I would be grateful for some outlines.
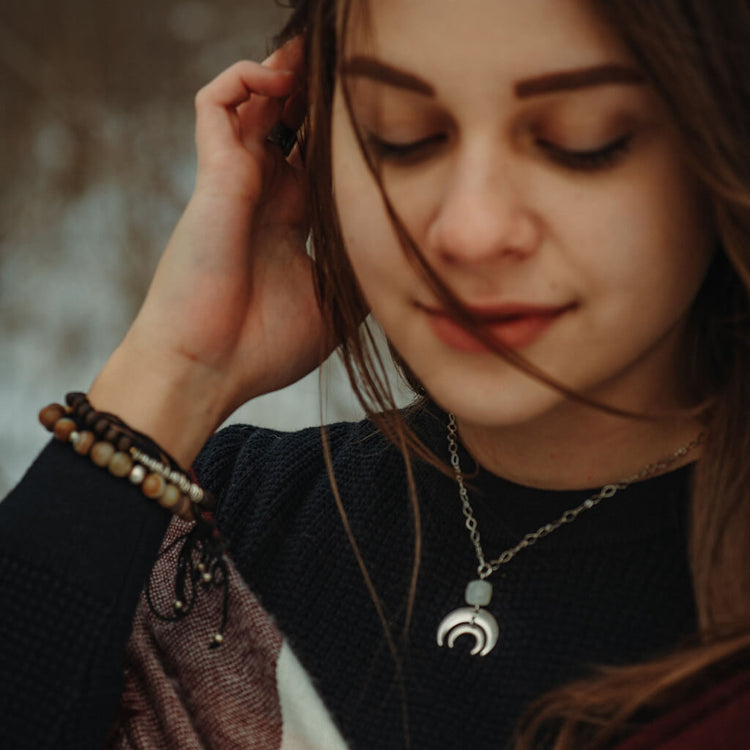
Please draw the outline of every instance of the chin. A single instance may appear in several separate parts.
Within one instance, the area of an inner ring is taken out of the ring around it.
[[[484,427],[509,427],[525,424],[545,416],[566,400],[564,395],[541,383],[521,374],[522,382],[484,387],[482,383],[473,383],[471,377],[466,378],[460,385],[440,383],[425,383],[426,390],[432,399],[443,409],[454,414],[458,420]]]

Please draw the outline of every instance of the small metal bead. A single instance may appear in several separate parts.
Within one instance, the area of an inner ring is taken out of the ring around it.
[[[223,634],[218,633],[213,636],[212,640],[212,644],[216,645],[217,646],[222,644],[224,639],[222,635]]]
[[[212,580],[212,574],[209,572],[204,572],[201,577],[204,583],[210,583]]]
[[[146,476],[146,470],[143,466],[135,465],[132,469],[129,475],[129,479],[133,484],[138,485],[142,483]]]
[[[179,600],[175,600],[174,604],[173,605],[174,609],[178,611],[182,610],[184,606],[183,602]]]
[[[39,415],[39,421],[47,430],[52,431],[57,421],[61,419],[65,416],[66,412],[65,408],[61,404],[52,403],[40,410]]]
[[[127,453],[119,452],[115,452],[110,460],[108,467],[109,472],[114,476],[120,478],[127,476],[130,472],[133,466],[133,462],[131,458]]]
[[[53,428],[53,434],[55,438],[64,442],[68,441],[72,433],[76,431],[77,429],[76,423],[71,419],[67,417],[62,418],[57,420]]]
[[[206,569],[205,563],[201,562],[199,564],[198,562],[197,568],[200,572],[204,572]]]

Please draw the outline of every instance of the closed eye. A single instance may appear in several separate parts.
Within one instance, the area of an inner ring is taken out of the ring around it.
[[[364,139],[369,152],[379,161],[388,161],[400,164],[407,164],[419,161],[428,156],[446,140],[447,136],[443,134],[432,135],[421,139],[405,142],[397,142],[385,140],[371,133],[366,133]]]
[[[547,156],[560,165],[569,169],[583,171],[592,171],[603,170],[614,166],[628,153],[632,140],[632,134],[627,134],[599,148],[591,150],[572,150],[563,148],[549,141],[542,139],[536,141],[537,145]]]

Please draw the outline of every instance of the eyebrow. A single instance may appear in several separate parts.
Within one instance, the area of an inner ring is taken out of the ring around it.
[[[356,77],[363,77],[373,79],[392,86],[409,90],[430,97],[435,97],[435,90],[433,86],[419,77],[408,72],[373,58],[364,56],[353,56],[342,63],[341,74]]]
[[[543,75],[517,82],[514,87],[516,98],[524,98],[562,91],[575,90],[603,85],[618,84],[645,84],[645,78],[638,70],[621,64],[611,63],[586,68]]]
[[[522,99],[562,91],[576,90],[604,85],[621,84],[640,85],[645,83],[645,77],[635,68],[616,63],[609,63],[580,69],[546,74],[516,82],[513,87],[516,97]],[[433,86],[423,79],[409,72],[368,56],[356,55],[341,63],[341,75],[369,78],[395,87],[409,90],[433,98],[436,92]]]

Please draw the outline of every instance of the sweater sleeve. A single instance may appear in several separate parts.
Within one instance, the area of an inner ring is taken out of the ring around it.
[[[53,748],[82,750],[100,747],[115,718],[123,682],[123,655],[138,599],[157,555],[170,515],[128,482],[115,478],[63,445],[52,440],[16,487],[0,505],[0,747],[17,750]]]

